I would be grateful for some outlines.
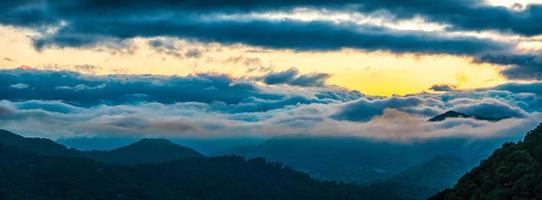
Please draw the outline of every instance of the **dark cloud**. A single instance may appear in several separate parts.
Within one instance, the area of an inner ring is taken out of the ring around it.
[[[510,45],[486,39],[484,40],[472,37],[452,37],[426,32],[395,31],[380,27],[364,26],[315,21],[311,22],[304,22],[289,20],[274,21],[256,20],[206,20],[205,16],[213,14],[288,9],[300,6],[307,7],[342,9],[351,9],[343,5],[361,4],[357,1],[340,1],[336,2],[320,1],[264,1],[252,2],[244,1],[210,2],[183,1],[177,2],[169,1],[153,2],[147,1],[127,2],[123,1],[114,3],[90,0],[88,1],[27,1],[27,3],[16,3],[10,6],[4,5],[6,9],[14,12],[14,17],[21,10],[21,15],[25,14],[24,8],[31,7],[43,17],[35,16],[36,24],[57,24],[63,21],[67,23],[56,32],[35,39],[34,43],[38,49],[48,46],[87,46],[105,42],[139,37],[169,36],[193,39],[205,42],[239,43],[272,48],[285,48],[301,50],[331,50],[343,48],[356,48],[368,50],[382,50],[396,52],[475,54],[490,51],[500,51],[508,49]],[[413,2],[412,5],[397,1],[388,2],[389,6],[380,5],[382,2],[361,2],[363,9],[370,11],[389,9],[405,15],[418,9],[430,9],[421,6],[431,7],[426,3]],[[5,24],[28,26],[31,22],[23,23],[16,20],[4,20]],[[55,19],[54,23],[49,18]],[[446,5],[452,4],[447,1]]]
[[[342,88],[337,89],[339,90],[327,90],[321,91],[315,94],[315,96],[321,99],[339,99],[342,101],[346,102],[351,101],[362,98],[371,98],[370,96],[366,96],[362,93],[356,90],[349,91],[349,90]]]
[[[60,19],[84,18],[112,17],[119,18],[119,17],[155,14],[189,13],[193,15],[215,13],[231,13],[287,10],[297,7],[303,7],[334,10],[354,10],[366,12],[375,12],[388,11],[393,17],[401,19],[421,16],[431,21],[448,24],[455,29],[482,31],[487,30],[494,30],[529,35],[534,35],[542,33],[542,27],[536,25],[542,18],[542,5],[536,4],[526,6],[520,11],[498,6],[490,6],[479,0],[444,0],[435,5],[423,0],[406,1],[396,0],[368,0],[364,1],[354,0],[327,1],[321,0],[303,0],[289,1],[281,0],[247,1],[243,0],[225,1],[197,1],[193,0],[173,1],[169,0],[153,1],[148,0],[126,1],[117,1],[113,2],[101,0],[57,1],[24,0],[22,1],[3,1],[0,7],[7,11],[2,14],[2,21],[6,23],[27,25],[32,24],[39,24],[56,22]]]
[[[182,51],[181,47],[177,44],[176,44],[174,40],[168,39],[153,39],[148,42],[149,46],[159,53],[164,53],[175,57],[182,58],[183,56],[181,52]]]
[[[279,84],[284,84],[300,86],[324,86],[325,82],[331,75],[323,73],[309,74],[300,74],[296,68],[291,68],[284,71],[279,72],[275,72],[269,73],[260,78],[265,83],[270,85]]]
[[[190,49],[186,51],[184,55],[186,56],[184,57],[191,58],[197,58],[201,57],[202,53],[199,49],[198,49],[192,48],[194,49]]]
[[[235,56],[234,56],[227,58],[224,62],[228,63],[241,64],[242,64],[249,67],[248,72],[268,72],[271,70],[270,67],[264,67],[261,59],[256,57]]]
[[[429,88],[430,90],[437,91],[441,91],[439,92],[446,91],[452,91],[456,90],[456,86],[455,85],[443,84],[436,84],[438,85],[434,85]]]
[[[502,74],[511,79],[517,79],[538,80],[542,79],[542,51],[541,54],[537,55],[530,54],[526,55],[522,54],[516,55],[506,55],[494,54],[482,56],[477,61],[483,62],[487,62],[499,64],[504,65],[509,65],[509,68],[505,69]]]
[[[369,50],[382,50],[394,52],[440,53],[459,54],[476,54],[495,51],[503,51],[510,48],[509,44],[488,40],[464,37],[448,37],[430,33],[400,32],[373,27],[365,27],[361,28],[353,25],[337,24],[326,22],[304,22],[285,20],[277,22],[261,20],[239,21],[215,21],[201,22],[196,19],[187,19],[183,20],[173,19],[142,19],[135,22],[132,18],[124,20],[120,19],[104,19],[100,21],[101,26],[94,26],[92,21],[86,21],[76,22],[66,28],[61,28],[57,34],[34,39],[35,44],[39,49],[49,45],[60,46],[88,46],[114,38],[127,39],[135,37],[169,36],[193,39],[205,42],[218,42],[226,44],[240,43],[257,46],[272,48],[284,48],[302,50],[334,50],[342,48],[355,48]]]
[[[280,72],[270,73],[266,75],[263,77],[263,81],[267,84],[282,84],[287,83],[293,79],[298,75],[298,70],[295,68],[291,68],[291,69]]]
[[[542,26],[538,25],[542,18],[542,4],[528,5],[524,10],[518,11],[499,6],[490,6],[479,0],[443,0],[438,3],[428,3],[424,0],[405,1],[397,0],[387,0],[383,1],[377,0],[362,1],[361,10],[368,12],[387,11],[393,16],[400,18],[411,18],[417,16],[421,16],[431,21],[438,22],[451,25],[451,29],[468,30],[480,31],[489,30],[494,30],[504,32],[510,32],[529,36],[542,34]]]
[[[324,85],[326,80],[332,76],[326,73],[316,73],[314,74],[308,74],[300,75],[294,79],[289,82],[289,84],[293,85],[304,86],[320,86]]]
[[[84,64],[80,65],[75,65],[74,67],[77,71],[81,71],[87,73],[94,73],[97,69],[101,68],[99,67],[94,65],[88,64]]]
[[[509,91],[515,93],[532,93],[542,97],[542,82],[533,82],[531,83],[508,83],[496,86],[490,89]]]
[[[18,0],[9,0],[0,2],[0,7],[4,12],[0,13],[0,23],[14,25],[18,26],[37,27],[49,25],[58,23],[60,19],[59,16],[55,15],[52,11],[49,5],[53,3],[52,1],[26,0],[16,1]]]

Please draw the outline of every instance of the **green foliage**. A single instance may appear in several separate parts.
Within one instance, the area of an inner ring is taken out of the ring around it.
[[[501,148],[496,150],[487,160],[485,160],[478,166],[462,177],[459,181],[453,188],[445,190],[430,198],[434,200],[478,199],[482,200],[517,199],[542,199],[542,124],[535,129],[529,132],[523,141],[516,144],[510,143],[504,144]]]

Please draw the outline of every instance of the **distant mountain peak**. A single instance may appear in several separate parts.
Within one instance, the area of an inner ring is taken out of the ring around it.
[[[133,143],[128,146],[139,145],[172,145],[179,146],[170,141],[166,139],[160,138],[144,138],[139,140],[134,143]]]
[[[128,164],[155,163],[175,160],[177,159],[194,158],[205,157],[204,155],[190,148],[176,144],[166,139],[144,138],[134,143],[115,149],[108,151],[93,151],[89,153],[92,158],[110,163]]]
[[[179,145],[172,142],[166,139],[158,138],[143,138],[136,142],[123,147],[111,150],[110,152],[118,151],[124,149],[132,149],[130,150],[139,149],[144,150],[149,152],[154,151],[160,151],[164,149],[171,149],[184,150],[195,151],[190,148]]]
[[[187,155],[192,155],[195,157],[201,157],[202,155],[198,152],[190,148],[176,144],[167,139],[157,138],[143,138],[136,142],[123,147],[111,150],[108,152],[117,152],[128,151],[144,153],[163,153],[168,154],[187,153]]]
[[[441,114],[437,115],[427,121],[435,122],[438,121],[443,121],[447,119],[448,118],[469,118],[470,116],[463,113],[462,113],[455,111],[451,110]]]
[[[429,119],[428,121],[433,122],[443,121],[449,118],[470,118],[478,120],[491,121],[496,122],[494,121],[499,121],[504,119],[506,118],[500,118],[488,117],[476,115],[470,115],[456,111],[452,110],[450,110],[442,114],[440,114]]]

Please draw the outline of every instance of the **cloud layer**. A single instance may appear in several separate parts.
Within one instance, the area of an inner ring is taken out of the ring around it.
[[[364,95],[358,92],[326,85],[299,86],[279,85],[268,85],[263,81],[233,79],[227,76],[203,74],[183,77],[129,76],[89,76],[71,72],[23,70],[0,70],[1,91],[0,112],[0,127],[33,135],[50,137],[130,135],[146,135],[170,137],[248,136],[266,137],[287,134],[346,135],[388,140],[407,141],[444,137],[467,137],[471,138],[507,136],[527,130],[542,120],[542,94],[538,83],[526,84],[510,84],[477,91],[457,91],[435,94],[423,93],[404,96],[380,97]],[[479,121],[474,119],[449,119],[442,122],[427,122],[429,118],[449,110],[455,110],[473,115],[507,119],[496,122]],[[23,84],[29,87],[10,87]],[[305,75],[296,73],[296,77]]]

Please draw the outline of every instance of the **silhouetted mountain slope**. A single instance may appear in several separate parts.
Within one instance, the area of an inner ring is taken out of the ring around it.
[[[479,166],[473,169],[461,178],[453,188],[445,190],[430,199],[436,200],[483,199],[491,200],[496,199],[542,199],[542,124],[528,133],[522,142],[514,143],[507,143],[493,153],[488,159],[483,161]]]
[[[491,121],[499,121],[504,119],[506,118],[497,118],[487,117],[475,115],[469,115],[455,111],[448,111],[444,113],[433,117],[427,121],[435,122],[438,121],[443,121],[449,118],[470,118],[478,120]]]
[[[96,150],[100,151],[111,150],[121,147],[126,146],[139,140],[136,138],[130,137],[125,137],[63,137],[54,141],[60,144],[76,149],[83,151],[92,151]]]
[[[0,145],[12,146],[24,151],[26,151],[40,155],[50,155],[75,156],[89,158],[107,163],[126,164],[134,164],[162,162],[180,159],[200,157],[203,157],[203,155],[192,149],[178,145],[164,139],[142,139],[135,143],[122,147],[108,151],[92,151],[86,152],[68,148],[49,139],[37,138],[29,138],[23,137],[5,130],[0,130]]]
[[[185,136],[187,137],[182,137],[170,138],[169,140],[176,144],[194,149],[205,155],[210,155],[225,151],[232,148],[243,145],[259,144],[266,140],[260,137],[246,136],[235,136],[213,137],[208,137],[202,138]],[[138,141],[138,139],[131,136],[91,136],[89,137],[66,137],[57,139],[56,142],[64,145],[73,148],[85,151],[100,150],[110,150],[124,146]]]
[[[109,151],[91,151],[86,154],[91,158],[108,163],[127,164],[136,164],[154,162],[161,162],[179,159],[203,157],[203,155],[192,149],[178,145],[164,139],[141,139],[135,143]]]
[[[70,149],[62,145],[58,144],[51,140],[43,138],[27,138],[10,132],[5,130],[0,130],[0,145],[11,146],[26,151],[42,155],[77,155],[81,153],[74,149]]]

